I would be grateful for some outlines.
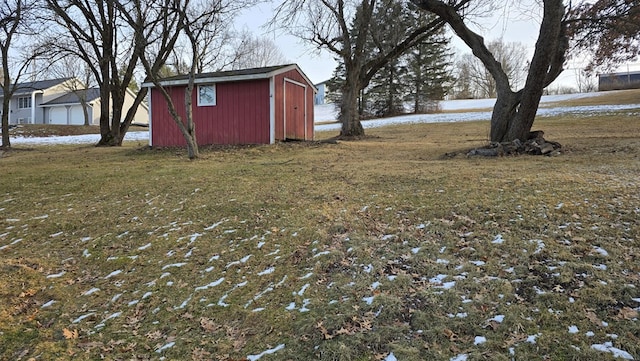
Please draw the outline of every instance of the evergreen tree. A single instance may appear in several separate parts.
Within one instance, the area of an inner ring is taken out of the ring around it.
[[[403,100],[406,86],[402,81],[407,70],[401,55],[392,59],[374,75],[364,93],[368,101],[365,107],[365,112],[375,116],[390,116],[399,114],[404,112]],[[371,29],[371,33],[367,40],[367,47],[371,53],[384,53],[401,42],[405,31],[417,24],[409,24],[403,21],[407,10],[403,3],[395,0],[389,0],[378,4],[373,16],[377,19],[381,19]]]
[[[360,91],[358,98],[358,109],[360,117],[389,116],[405,113],[404,102],[410,102],[414,112],[424,112],[436,110],[438,101],[444,98],[452,84],[450,53],[448,48],[449,40],[442,29],[431,34],[423,36],[417,45],[389,60],[372,78],[367,87]],[[400,43],[408,30],[427,25],[434,17],[418,11],[415,6],[395,0],[388,0],[378,4],[373,15],[379,20],[371,27],[366,44],[366,52],[368,59],[383,54]],[[338,102],[341,95],[339,90],[345,82],[345,65],[340,61],[329,84],[336,91],[330,100]],[[358,23],[357,14],[352,27]]]
[[[447,94],[453,83],[454,78],[451,74],[451,59],[452,55],[448,47],[450,39],[444,33],[444,29],[441,29],[412,48],[404,57],[407,67],[405,82],[407,94],[405,100],[411,102],[415,113],[433,112],[438,110],[438,104]],[[432,15],[417,11],[411,3],[411,8],[407,13],[407,22],[426,23],[432,19]]]

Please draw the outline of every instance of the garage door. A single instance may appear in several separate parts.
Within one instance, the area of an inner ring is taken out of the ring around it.
[[[75,125],[84,125],[84,117],[83,108],[80,104],[75,106],[70,107],[70,114],[71,118],[70,120],[70,124]],[[89,122],[91,122],[91,108],[89,108]]]
[[[51,107],[49,113],[49,123],[52,124],[67,124],[67,111],[66,107]]]

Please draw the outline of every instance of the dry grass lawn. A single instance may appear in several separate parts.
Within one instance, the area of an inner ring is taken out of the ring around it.
[[[134,142],[110,150],[84,146],[18,147],[0,159],[0,360],[393,360],[585,360],[640,357],[640,177],[640,122],[634,111],[586,118],[560,117],[539,119],[534,128],[544,130],[547,139],[563,143],[565,152],[557,157],[466,158],[463,151],[487,143],[488,122],[410,125],[368,130],[370,137],[359,141],[207,149],[199,161],[189,162],[183,150],[149,150]],[[336,134],[316,134],[321,140]]]

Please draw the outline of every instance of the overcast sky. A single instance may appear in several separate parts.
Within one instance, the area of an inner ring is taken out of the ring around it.
[[[257,34],[265,36],[275,41],[289,62],[298,64],[312,82],[317,83],[324,81],[330,78],[337,64],[330,53],[324,50],[317,51],[312,45],[304,43],[297,38],[284,34],[280,31],[268,31],[262,26],[271,19],[272,9],[274,5],[270,3],[263,3],[252,8],[239,17],[236,23],[238,30],[246,28]],[[481,17],[475,17],[475,23],[469,26],[489,41],[502,38],[506,42],[520,42],[527,48],[529,58],[533,54],[541,17],[541,7],[536,0],[510,0],[502,2],[507,6],[502,6]],[[582,68],[587,64],[583,61],[573,59],[566,64],[566,69],[553,86],[573,84],[577,70]],[[468,47],[451,32],[453,52],[457,54],[470,53]],[[640,69],[640,62],[629,65],[631,70]],[[618,71],[626,71],[628,66],[624,65]]]

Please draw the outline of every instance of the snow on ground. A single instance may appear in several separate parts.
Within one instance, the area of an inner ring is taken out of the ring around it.
[[[449,113],[419,114],[414,114],[369,120],[362,122],[363,127],[367,129],[400,124],[423,123],[437,123],[458,122],[471,121],[490,120],[491,116],[491,111],[475,111],[471,112]],[[627,105],[611,105],[589,106],[562,107],[546,108],[539,108],[537,114],[542,117],[554,116],[567,113],[580,114],[584,116],[622,110],[640,110],[640,104],[629,104]],[[316,131],[330,131],[339,130],[341,126],[338,122],[328,124],[318,124],[314,127]]]
[[[491,110],[496,99],[469,99],[467,100],[449,100],[440,102],[442,110],[449,111],[455,110],[459,112],[453,113],[413,114],[363,121],[364,128],[374,128],[392,125],[418,123],[440,123],[487,120],[491,119]],[[640,110],[640,104],[616,105],[577,106],[569,107],[544,107],[545,104],[582,98],[597,96],[601,93],[581,93],[561,95],[543,96],[537,115],[544,117],[570,113],[588,116],[595,113],[599,114],[613,111],[626,110]],[[97,143],[100,135],[94,134],[86,134],[88,135],[52,137],[16,137],[11,139],[12,144],[39,145],[68,144],[86,144]],[[340,124],[336,123],[338,110],[334,104],[315,105],[314,114],[316,131],[336,131],[340,129]],[[125,140],[148,142],[149,133],[146,131],[140,132],[127,132]]]
[[[29,145],[44,145],[67,144],[96,144],[100,139],[100,134],[83,134],[85,135],[64,136],[42,137],[19,137],[11,138],[12,145],[22,144]],[[126,141],[142,141],[147,142],[150,134],[146,131],[137,131],[135,132],[127,132],[124,139]]]

